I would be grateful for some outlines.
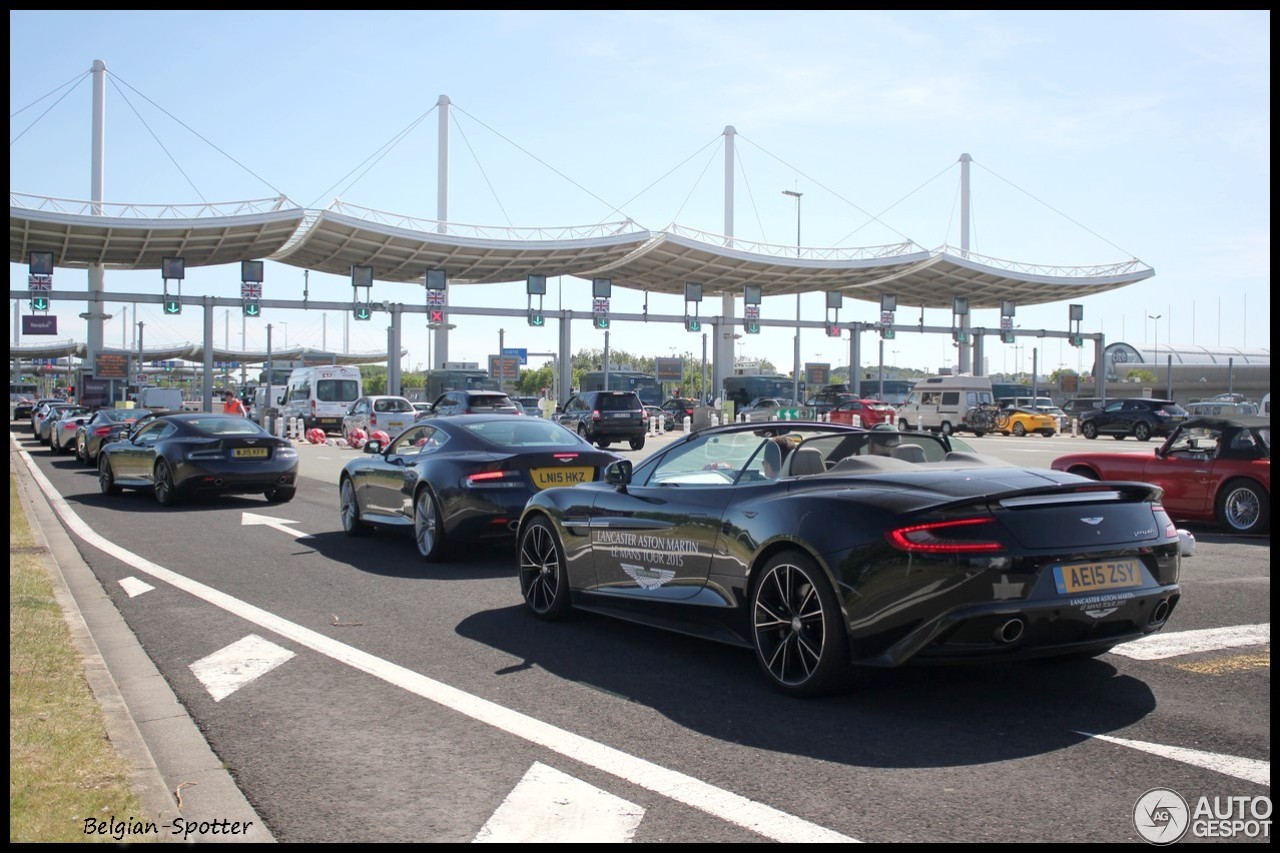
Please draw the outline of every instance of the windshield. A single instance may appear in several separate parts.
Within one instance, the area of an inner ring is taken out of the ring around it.
[[[359,381],[352,379],[321,379],[316,382],[315,399],[320,402],[341,402],[350,403],[355,401],[360,395]]]

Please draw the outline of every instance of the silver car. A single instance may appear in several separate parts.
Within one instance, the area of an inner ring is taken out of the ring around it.
[[[342,436],[349,441],[352,432],[356,429],[362,430],[366,437],[374,430],[386,432],[392,439],[414,423],[419,413],[407,398],[396,396],[362,396],[353,403],[342,423]]]

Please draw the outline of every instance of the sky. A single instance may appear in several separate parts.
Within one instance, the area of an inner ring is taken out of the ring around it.
[[[435,219],[437,196],[437,100],[451,100],[449,220],[478,226],[582,226],[630,219],[651,230],[677,225],[714,234],[725,231],[723,129],[736,129],[734,231],[741,240],[810,248],[850,249],[913,241],[927,251],[960,244],[960,156],[971,155],[971,251],[1018,265],[1081,266],[1139,261],[1156,271],[1147,281],[1083,299],[1082,331],[1136,344],[1270,348],[1270,11],[877,11],[501,11],[174,12],[10,11],[11,192],[81,201],[91,198],[91,64],[101,59],[107,66],[105,200],[111,203],[194,204],[284,197],[316,211],[335,201],[422,219]],[[305,346],[361,352],[386,350],[385,324],[345,322],[333,312],[271,310],[243,325],[246,348],[263,350],[269,321],[275,346]],[[450,360],[481,362],[504,345],[547,353],[556,346],[555,322],[537,331],[518,318],[460,317],[450,340]],[[200,311],[167,318],[156,304],[126,311],[109,305],[104,344],[133,346],[142,320],[146,346],[200,339]],[[1055,340],[1021,339],[1017,347],[988,339],[986,372],[1040,369],[1091,369],[1092,353]],[[678,325],[613,324],[610,348],[639,354],[701,358],[702,338]],[[946,336],[901,333],[883,346],[885,363],[933,371],[956,364],[956,350]],[[793,363],[793,330],[767,327],[736,342],[740,357],[769,359],[785,373]],[[450,299],[463,305],[525,306],[525,283],[451,286]],[[237,296],[239,267],[188,268],[182,292]],[[591,282],[567,276],[549,280],[546,307],[590,311]],[[801,361],[848,365],[848,344],[808,329],[801,337]],[[304,270],[266,261],[264,291],[268,298],[302,298]],[[1069,308],[1062,302],[1017,306],[1016,325],[1065,330]],[[107,271],[107,293],[161,292],[159,271]],[[350,300],[350,279],[313,272],[304,279],[311,299]],[[426,326],[405,321],[406,371],[429,363]],[[83,303],[58,302],[60,338],[84,340]],[[240,312],[217,309],[214,343],[241,347]],[[421,286],[382,282],[373,289],[374,300],[421,302]],[[582,321],[573,327],[572,350],[603,348],[603,334]],[[845,299],[841,322],[878,320],[878,304]],[[795,296],[765,297],[762,317],[794,318]],[[614,288],[612,311],[641,311],[644,294]],[[650,294],[650,313],[680,315],[683,298]],[[88,287],[85,270],[57,270],[56,288]],[[824,318],[822,293],[801,301],[804,319]],[[26,291],[27,265],[11,263],[11,289]],[[972,325],[998,327],[998,309],[974,311]],[[926,310],[925,325],[951,325],[949,310]],[[876,337],[866,335],[863,360],[877,360]],[[897,322],[916,322],[921,309],[900,307]],[[702,304],[702,315],[719,313],[717,297]]]

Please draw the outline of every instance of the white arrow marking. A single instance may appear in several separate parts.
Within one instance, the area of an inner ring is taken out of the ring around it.
[[[312,538],[311,535],[286,526],[299,523],[295,521],[266,516],[248,512],[242,512],[242,526],[267,526],[291,536],[296,539],[307,538]]]
[[[250,635],[191,664],[189,668],[204,685],[215,701],[219,701],[249,683],[294,657],[295,653],[255,635]]]
[[[539,762],[535,762],[474,838],[472,843],[618,843],[630,841],[645,813],[641,807]]]
[[[1264,761],[1186,748],[1126,739],[1084,732],[1076,732],[1082,735],[1142,751],[1266,786],[1270,785],[1269,761]]]
[[[1155,660],[1182,655],[1252,645],[1264,645],[1270,642],[1270,623],[1260,624],[1156,634],[1116,646],[1112,649],[1112,653],[1140,660]]]
[[[122,588],[131,598],[153,590],[154,587],[135,577],[129,576],[119,580],[119,583]]]

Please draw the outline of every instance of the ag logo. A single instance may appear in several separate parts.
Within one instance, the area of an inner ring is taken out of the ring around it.
[[[1185,800],[1177,793],[1169,789],[1155,788],[1142,795],[1135,804],[1133,818],[1135,827],[1144,840],[1154,845],[1163,846],[1178,842],[1185,834],[1189,825],[1189,810]]]

